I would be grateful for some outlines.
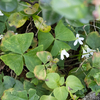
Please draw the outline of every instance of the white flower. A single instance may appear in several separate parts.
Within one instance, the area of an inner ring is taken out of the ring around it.
[[[3,37],[3,35],[0,35],[0,41]]]
[[[76,34],[76,39],[74,43],[74,46],[76,46],[79,41],[80,46],[81,45],[84,43],[81,41],[85,39],[83,37],[79,37],[79,34]]]
[[[3,16],[4,15],[0,10],[0,16]]]
[[[89,57],[89,53],[86,52],[83,48],[83,55],[82,55],[82,58],[86,57],[87,58]],[[86,53],[87,53],[87,54]]]
[[[89,55],[93,55],[93,52],[95,52],[96,50],[93,50],[89,48],[86,44],[83,49],[83,53],[84,55],[82,55],[82,59],[84,57],[88,58],[89,57]],[[86,49],[84,50],[84,49]],[[86,50],[86,51],[85,51]]]
[[[92,55],[94,54],[92,53],[96,51],[97,50],[93,50],[89,48],[87,48],[87,52],[91,54]]]
[[[65,49],[61,51],[61,57],[60,57],[62,61],[64,58],[64,54],[68,59],[69,55],[66,51]]]

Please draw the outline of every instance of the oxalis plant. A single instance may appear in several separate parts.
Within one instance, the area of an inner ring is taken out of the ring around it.
[[[100,91],[100,51],[100,24],[99,20],[100,16],[100,0],[74,0],[76,1],[70,0],[0,0],[0,99],[3,100],[77,100],[84,97],[90,90],[96,93],[96,96]],[[4,70],[6,67],[11,71],[7,75]],[[21,77],[22,74],[26,77]],[[2,66],[2,62],[3,64],[5,67]]]

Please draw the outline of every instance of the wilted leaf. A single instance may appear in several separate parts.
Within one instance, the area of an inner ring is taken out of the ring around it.
[[[47,51],[39,51],[41,52],[37,52],[37,55],[40,60],[45,64],[46,63],[49,61],[51,61],[53,59],[51,53]]]
[[[38,15],[33,15],[33,18],[35,25],[39,31],[40,30],[42,32],[49,32],[51,30],[51,26],[46,25],[45,22],[42,17],[36,16]]]
[[[35,65],[34,71],[35,77],[39,79],[40,80],[45,80],[46,76],[46,72],[45,67],[44,65],[37,65],[36,67]]]
[[[24,10],[25,13],[28,14],[35,14],[33,13],[37,12],[38,8],[39,8],[39,4],[36,3],[36,4],[25,9]]]
[[[24,18],[22,14],[21,16],[21,14],[16,12],[16,13],[11,14],[9,18],[8,17],[8,22],[10,26],[15,26],[17,28],[22,27],[20,26],[24,25],[24,23],[25,23],[27,19]]]

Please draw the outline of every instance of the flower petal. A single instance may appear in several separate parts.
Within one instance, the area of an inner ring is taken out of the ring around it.
[[[64,55],[61,54],[60,59],[63,60],[64,59]]]
[[[68,59],[69,55],[66,51],[65,49],[61,51],[61,54],[60,59],[63,60],[64,58],[64,54]]]
[[[76,38],[80,37],[79,36],[79,34],[76,34]]]
[[[3,16],[4,15],[0,10],[0,16]]]
[[[65,55],[68,59],[69,55],[66,51]]]
[[[83,43],[79,38],[79,44],[82,45]]]
[[[77,45],[78,41],[79,40],[75,40],[74,45],[75,47]]]
[[[80,40],[84,40],[84,38],[83,37],[79,37]]]

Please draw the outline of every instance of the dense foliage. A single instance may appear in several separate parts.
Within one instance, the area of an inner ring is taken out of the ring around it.
[[[100,33],[100,27],[99,29],[100,23],[100,0],[0,0],[0,65],[0,96],[1,100],[69,100],[74,99],[72,100],[77,100],[84,97],[89,91],[94,91],[97,95],[100,91]],[[10,71],[8,75],[4,71],[5,67],[8,67]]]

